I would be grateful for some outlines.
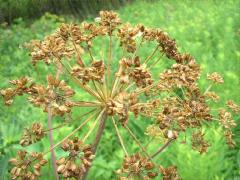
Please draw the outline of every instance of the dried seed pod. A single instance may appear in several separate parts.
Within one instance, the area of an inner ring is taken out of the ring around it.
[[[228,147],[234,148],[236,145],[236,143],[233,138],[233,134],[231,130],[230,131],[229,129],[225,131],[224,134],[225,137],[228,145],[230,146]]]
[[[43,60],[45,63],[49,65],[52,61],[54,58],[56,62],[57,61],[58,61],[64,57],[68,57],[67,58],[71,57],[73,53],[73,49],[68,47],[66,47],[65,43],[66,43],[64,39],[60,36],[57,34],[52,34],[54,35],[47,36],[42,42],[40,41],[33,41],[32,40],[31,45],[29,45],[31,52],[32,61],[33,65],[36,65],[36,63]]]
[[[51,101],[52,116],[53,115],[57,115],[62,116],[67,113],[71,113],[71,108],[75,105],[68,99],[70,98],[75,94],[74,90],[69,86],[68,86],[64,80],[60,80],[55,78],[51,75],[47,76],[48,85],[47,87],[40,85],[35,84],[30,88],[28,94],[31,96],[27,99],[36,106],[38,107],[42,107],[45,112],[48,112],[48,108]]]
[[[118,16],[118,14],[112,11],[100,11],[100,22],[101,26],[106,27],[108,31],[108,33],[112,33],[113,30],[120,24],[121,24],[121,22]]]
[[[92,62],[91,66],[89,67],[84,67],[76,66],[72,68],[72,70],[71,74],[75,77],[81,80],[83,85],[87,84],[91,80],[96,81],[102,84],[103,83],[103,79],[105,71],[105,66],[103,61],[101,59],[100,61],[96,61]]]

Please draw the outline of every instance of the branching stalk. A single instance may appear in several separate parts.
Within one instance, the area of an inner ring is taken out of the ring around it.
[[[86,134],[82,140],[84,143],[86,140],[91,134],[95,128],[99,120],[102,116],[102,115],[105,110],[104,108],[99,114],[95,121],[89,130],[87,134]]]
[[[162,56],[159,56],[157,60],[150,65],[149,66],[148,68],[151,69],[153,67],[160,61],[164,54],[160,55]]]
[[[95,89],[95,90],[98,94],[104,103],[105,100],[103,91],[102,87],[100,88],[98,87],[94,80],[92,82]]]
[[[90,48],[87,44],[87,48],[92,61],[93,63],[94,61],[94,59]]]
[[[157,51],[159,47],[158,44],[157,46],[153,51],[146,59],[144,62],[144,64],[147,64],[149,61],[154,55]]]
[[[129,133],[131,136],[142,150],[146,155],[150,160],[151,158],[151,157],[145,148],[141,143],[136,137],[133,132],[132,132],[128,126],[125,126],[125,128]]]
[[[212,88],[213,84],[210,84],[206,90],[205,89],[204,95]]]
[[[56,144],[50,148],[50,149],[43,153],[43,155],[45,155],[51,151],[55,148],[57,147],[66,140],[72,136],[78,131],[88,122],[98,113],[95,113],[92,115],[83,122],[81,123],[79,127],[74,130],[64,138]]]

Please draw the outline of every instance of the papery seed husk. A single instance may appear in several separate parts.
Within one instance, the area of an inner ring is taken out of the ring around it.
[[[65,169],[65,165],[60,165],[59,167],[58,165],[57,172],[59,173],[63,173],[64,172],[66,168]]]
[[[37,176],[40,176],[41,175],[39,170],[34,170],[34,174]]]

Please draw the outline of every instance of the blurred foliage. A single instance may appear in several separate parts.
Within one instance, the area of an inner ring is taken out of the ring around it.
[[[133,24],[141,23],[150,27],[159,27],[168,32],[171,36],[175,38],[182,52],[186,51],[191,53],[202,67],[203,75],[200,85],[205,85],[206,81],[204,79],[207,73],[217,71],[223,75],[225,82],[223,85],[213,89],[222,97],[221,103],[230,98],[240,104],[239,88],[240,72],[240,20],[240,12],[239,14],[240,1],[236,0],[209,1],[205,0],[201,1],[192,1],[188,0],[182,1],[173,0],[169,1],[140,1],[140,0],[122,8],[118,11],[123,21],[128,21]],[[206,136],[212,145],[206,154],[201,155],[191,149],[189,137],[186,144],[174,143],[158,157],[158,161],[165,166],[170,165],[176,165],[182,178],[187,180],[226,179],[240,179],[240,127],[238,126],[235,130],[237,145],[235,149],[229,149],[225,143],[224,137],[221,129],[214,126],[209,129],[205,129]],[[35,77],[43,76],[47,70],[40,67],[37,74],[31,65],[27,50],[24,48],[24,44],[32,39],[41,39],[58,27],[61,22],[66,21],[62,18],[48,13],[41,18],[30,25],[26,24],[21,18],[14,21],[11,27],[5,27],[3,23],[0,29],[0,89],[6,87],[9,79],[14,79],[20,76],[27,75],[31,75]],[[43,122],[47,121],[46,115],[39,110],[26,103],[25,98],[17,98],[13,105],[9,108],[3,106],[3,100],[0,104],[0,179],[4,180],[9,179],[7,172],[9,168],[7,162],[10,157],[15,155],[17,149],[21,148],[17,143],[24,127],[39,119]],[[108,122],[107,127],[97,153],[100,155],[95,159],[94,164],[89,175],[89,179],[100,180],[116,179],[115,171],[120,166],[123,153],[120,148],[115,132],[112,132],[112,125]],[[143,133],[141,117],[133,121],[131,128],[141,140]],[[42,142],[29,147],[29,150],[42,151],[48,149],[49,145],[47,138]],[[70,127],[65,127],[58,130],[54,135],[55,142],[65,134],[71,131]],[[44,168],[43,179],[54,179],[51,170],[51,165],[49,162],[49,167]],[[138,147],[131,141],[127,139],[127,145],[131,151]],[[162,68],[161,63],[155,67],[155,75],[158,75]],[[156,141],[150,146],[150,150],[155,148],[160,144]],[[149,52],[147,48],[141,52],[143,56],[147,56]],[[240,120],[238,116],[234,118],[239,122]],[[78,21],[75,19],[69,19],[72,21]],[[124,130],[120,133],[124,135]],[[218,106],[213,104],[214,108]],[[55,124],[59,121],[57,118]],[[57,150],[58,155],[61,153]]]
[[[105,9],[113,9],[121,7],[121,6],[133,1],[134,0],[59,0],[22,0],[0,0],[0,23],[6,21],[4,22],[12,23],[13,20],[20,17],[26,19],[34,19],[38,18],[46,12],[57,14],[74,15],[74,16],[82,19],[87,17],[90,15],[97,14],[100,10]]]

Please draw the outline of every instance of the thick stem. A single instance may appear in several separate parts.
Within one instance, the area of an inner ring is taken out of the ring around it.
[[[52,147],[54,146],[53,137],[53,133],[52,129],[53,131],[52,124],[52,115],[51,108],[49,105],[48,110],[48,129],[50,129],[49,134],[49,138],[51,150],[51,157],[52,165],[54,170],[55,178],[57,180],[59,180],[59,175],[58,177],[57,169],[56,158],[54,150]]]
[[[105,128],[105,124],[107,119],[107,114],[105,111],[102,115],[101,120],[100,118],[100,122],[96,135],[96,137],[92,145],[92,150],[93,154],[95,154],[98,146],[100,142],[103,132]],[[83,180],[85,180],[87,177],[89,171],[89,167],[84,174],[83,176]]]
[[[105,128],[105,125],[107,117],[107,113],[105,112],[104,112],[100,120],[99,128],[98,129],[95,140],[92,146],[92,150],[93,154],[95,154],[99,143],[101,139],[103,132]]]

